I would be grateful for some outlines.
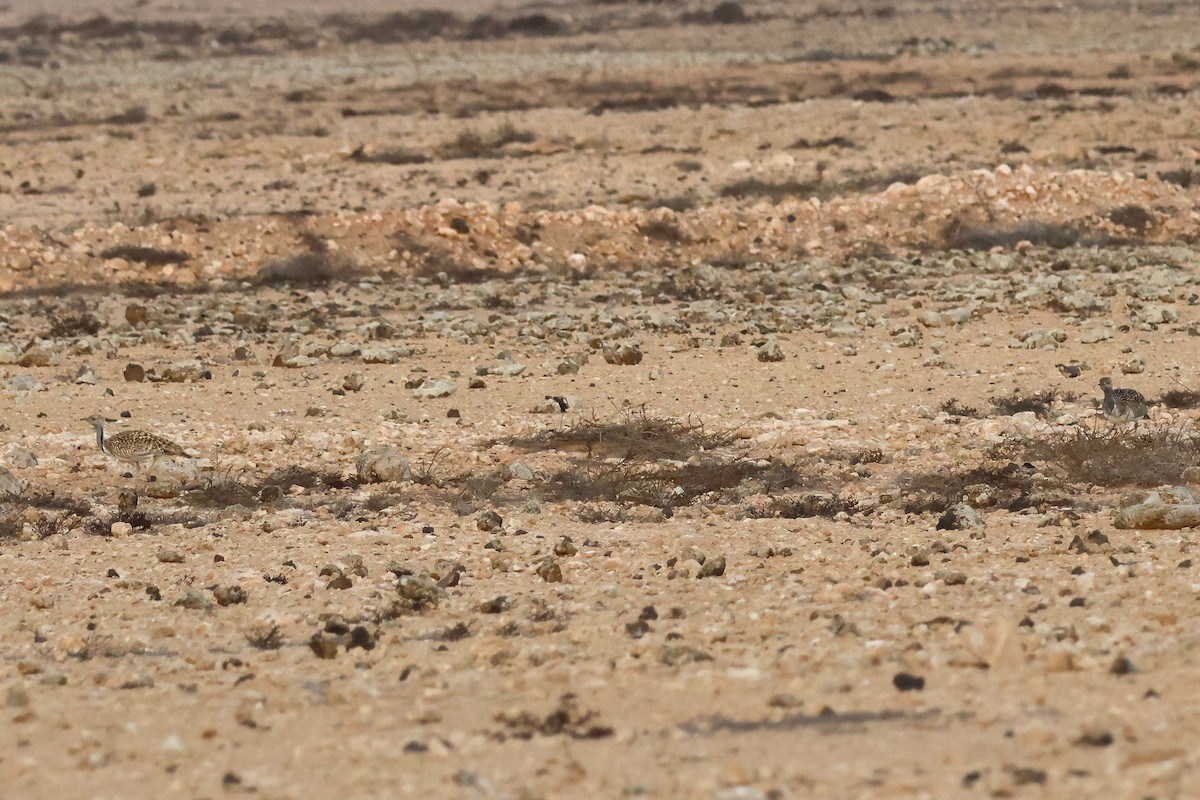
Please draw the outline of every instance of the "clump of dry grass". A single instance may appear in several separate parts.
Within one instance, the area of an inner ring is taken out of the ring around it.
[[[974,225],[955,218],[943,228],[941,245],[942,249],[986,251],[996,247],[1011,249],[1021,242],[1027,241],[1034,245],[1060,249],[1076,244],[1081,240],[1082,234],[1072,226],[1047,222],[1024,222],[1011,226],[985,225]]]
[[[427,163],[431,160],[429,156],[423,153],[405,148],[388,148],[368,153],[364,146],[359,146],[350,154],[349,159],[358,163],[400,165],[413,165]]]
[[[1154,486],[1186,481],[1186,471],[1200,463],[1200,432],[1190,428],[1172,428],[1145,426],[1136,431],[1115,427],[1090,428],[1080,426],[1045,437],[1013,440],[1002,445],[998,451],[1023,461],[1053,465],[1075,482],[1108,487],[1127,486]]]
[[[950,416],[966,418],[980,418],[980,414],[977,408],[960,403],[955,397],[943,402],[939,409]]]
[[[786,490],[808,481],[801,468],[772,461],[756,461],[718,452],[734,440],[731,431],[711,432],[698,423],[651,415],[643,409],[624,410],[615,420],[582,419],[563,428],[505,440],[507,444],[529,451],[563,450],[577,452],[582,455],[547,477],[542,494],[549,500],[582,503],[581,516],[591,519],[611,519],[621,516],[620,507],[635,505],[656,507],[668,514],[703,497],[715,501]],[[615,503],[617,508],[600,504]]]
[[[463,131],[457,137],[438,148],[438,155],[444,159],[467,159],[497,158],[515,154],[504,150],[505,146],[516,143],[529,144],[536,140],[536,135],[532,131],[518,130],[510,123],[504,123],[489,133],[482,134],[472,130]]]
[[[309,490],[326,491],[352,488],[362,485],[356,477],[346,478],[338,470],[314,470],[298,465],[293,465],[273,472],[265,478],[255,481],[244,480],[241,474],[234,475],[232,470],[208,476],[203,482],[184,493],[184,500],[193,507],[210,508],[222,508],[238,505],[255,508],[261,503],[271,503],[285,496],[295,485]]]
[[[1078,397],[1071,393],[1060,394],[1052,389],[1042,389],[1029,394],[1015,393],[1011,395],[994,397],[990,399],[993,409],[995,413],[1009,416],[1024,412],[1033,412],[1040,417],[1046,414],[1055,400],[1059,399],[1069,402]]]
[[[1017,463],[1011,462],[1002,465],[998,463],[986,464],[967,470],[943,470],[905,475],[897,483],[903,497],[902,508],[909,513],[940,513],[965,500],[976,506],[1003,508],[1010,511],[1017,511],[1034,504],[1033,494],[1040,488],[1032,478],[1033,471]],[[964,497],[970,487],[972,496]]]
[[[352,280],[359,274],[359,270],[353,264],[326,251],[322,250],[300,254],[266,264],[259,270],[254,279],[255,283],[261,286],[317,287],[327,285],[334,282]]]
[[[82,308],[62,315],[54,314],[50,315],[51,326],[48,332],[49,338],[70,338],[96,335],[104,327],[102,322],[90,309]]]
[[[120,258],[129,261],[141,263],[150,266],[160,266],[188,262],[192,256],[186,252],[177,250],[166,250],[153,247],[134,245],[118,245],[104,250],[99,254],[102,259]]]
[[[358,267],[345,258],[332,252],[327,242],[315,232],[303,228],[297,231],[297,235],[306,251],[296,255],[267,263],[260,268],[253,280],[258,286],[285,286],[305,288],[324,286],[336,281],[348,281],[360,275]]]
[[[506,273],[494,267],[472,267],[453,260],[426,258],[413,273],[415,278],[432,282],[446,288],[458,285],[475,285],[507,276],[511,277],[513,273]]]
[[[1160,397],[1158,402],[1169,408],[1178,409],[1191,409],[1200,407],[1200,392],[1185,389],[1180,390],[1171,390],[1165,393]]]
[[[795,519],[817,517],[831,519],[843,513],[853,514],[861,510],[859,502],[853,498],[836,493],[827,493],[809,492],[801,495],[773,498],[764,508],[752,507],[745,512],[746,518],[772,518]]]
[[[625,410],[616,420],[581,419],[563,428],[543,431],[533,435],[507,438],[504,443],[531,452],[553,450],[585,451],[589,458],[615,458],[627,461],[650,461],[658,459],[686,460],[692,456],[726,446],[734,440],[731,431],[709,432],[699,422],[686,422],[650,414],[644,409]]]

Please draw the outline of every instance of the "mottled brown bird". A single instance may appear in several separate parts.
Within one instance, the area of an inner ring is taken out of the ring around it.
[[[1104,393],[1102,407],[1104,415],[1109,419],[1115,422],[1136,422],[1148,416],[1148,405],[1143,395],[1136,390],[1125,388],[1114,388],[1110,377],[1103,377],[1098,384]]]
[[[172,441],[156,435],[139,430],[124,431],[111,436],[105,436],[104,425],[107,420],[103,415],[98,414],[84,419],[95,427],[97,443],[100,450],[105,454],[119,461],[139,466],[146,463],[152,463],[165,456],[186,456],[185,451]]]

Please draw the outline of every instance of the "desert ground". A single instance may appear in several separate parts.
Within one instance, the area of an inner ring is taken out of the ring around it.
[[[553,3],[284,2],[8,0],[0,15],[0,798],[763,798],[1200,798],[1200,593],[1191,489],[1200,479],[1200,294],[1195,247],[1200,212],[1200,7],[1187,2],[567,0]],[[164,436],[188,453],[133,465],[106,456],[86,416],[105,414],[108,445],[132,429]],[[1150,400],[1149,418],[1127,425],[1101,414],[1101,376]]]

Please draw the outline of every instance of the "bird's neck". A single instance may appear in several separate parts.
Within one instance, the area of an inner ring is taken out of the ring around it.
[[[95,428],[96,432],[96,438],[98,446],[104,452],[104,433],[102,424],[96,424]]]

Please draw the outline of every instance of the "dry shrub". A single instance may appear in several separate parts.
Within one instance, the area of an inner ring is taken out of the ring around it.
[[[206,507],[223,508],[237,505],[256,508],[260,503],[270,503],[286,495],[293,486],[324,491],[351,488],[361,485],[356,478],[346,478],[337,470],[314,470],[297,465],[276,470],[260,481],[248,481],[228,470],[224,473],[208,476],[203,482],[185,492],[184,499],[192,507]]]
[[[1178,186],[1182,188],[1189,188],[1194,185],[1200,184],[1200,172],[1196,172],[1191,169],[1183,168],[1185,169],[1169,170],[1158,173],[1158,178],[1164,182]]]
[[[1107,216],[1110,221],[1116,224],[1140,234],[1145,234],[1155,225],[1156,219],[1154,213],[1141,206],[1135,205],[1125,205],[1110,211]]]
[[[1071,226],[1057,223],[1043,222],[1024,222],[1012,226],[974,225],[953,218],[943,229],[941,245],[943,249],[985,251],[997,247],[1011,249],[1021,242],[1027,241],[1034,245],[1060,249],[1076,244],[1081,241],[1081,233]]]
[[[146,108],[141,105],[128,107],[122,111],[104,118],[104,122],[112,124],[130,125],[139,124],[143,124],[149,120],[149,116]]]
[[[500,488],[510,480],[510,474],[506,466],[495,469],[483,472],[471,472],[460,475],[448,481],[447,485],[453,486],[461,490],[465,499],[478,500],[486,500],[492,498]]]
[[[411,13],[399,12],[388,14],[382,17],[367,15],[335,14],[325,17],[322,21],[322,25],[336,30],[340,39],[347,43],[364,41],[382,44],[428,39],[440,36],[455,36],[462,30],[463,22],[458,16],[449,11],[429,10],[418,10]]]
[[[404,165],[411,165],[428,163],[431,159],[426,154],[403,148],[387,149],[367,154],[364,147],[360,146],[349,155],[350,160],[360,163],[375,164]]]
[[[25,525],[28,521],[38,539],[43,539],[56,534],[68,532],[93,514],[92,507],[85,500],[51,492],[0,501],[0,539],[21,537]],[[29,508],[38,509],[47,513],[29,515]]]
[[[278,487],[282,492],[286,492],[294,486],[299,486],[306,489],[321,489],[330,490],[354,488],[361,484],[357,477],[345,478],[338,469],[314,470],[298,465],[294,465],[274,471],[258,486],[259,491],[267,487]]]
[[[503,271],[493,267],[472,267],[456,261],[427,259],[413,272],[415,278],[433,282],[445,288],[458,285],[468,285],[479,284],[506,277],[512,277],[513,273]]]
[[[969,498],[972,505],[996,507],[1017,511],[1034,504],[1033,494],[1038,487],[1032,479],[1032,470],[1011,461],[1005,465],[991,464],[960,471],[939,471],[905,475],[898,482],[898,488],[905,495],[902,508],[909,513],[942,513],[952,506],[964,501],[964,490],[968,487],[986,487],[988,499],[983,503],[976,497]]]
[[[854,514],[860,510],[858,500],[835,493],[831,494],[810,492],[802,495],[773,498],[769,504],[763,508],[752,507],[745,512],[746,518],[772,518],[795,519],[817,517],[831,519],[843,513]]]
[[[1080,426],[1042,438],[1022,439],[1006,442],[998,451],[1029,462],[1050,464],[1058,468],[1074,482],[1103,486],[1154,486],[1186,482],[1185,472],[1200,462],[1200,433],[1192,429],[1173,429],[1144,426],[1136,431],[1114,426],[1091,429]]]
[[[259,494],[252,485],[242,481],[240,476],[233,475],[231,471],[226,471],[223,475],[211,475],[198,486],[186,492],[182,498],[193,507],[220,508],[238,506],[255,507],[258,503]]]
[[[677,223],[669,220],[652,220],[639,225],[639,232],[648,239],[679,244],[690,242],[692,238],[680,229]]]
[[[342,282],[352,280],[360,274],[360,270],[352,263],[336,256],[323,249],[293,256],[266,264],[255,275],[253,282],[261,286],[320,287],[335,282]]]
[[[510,32],[530,36],[551,36],[562,35],[567,29],[565,24],[560,20],[549,16],[543,13],[534,13],[528,15],[518,16],[509,20],[507,27]]]
[[[1040,417],[1046,414],[1055,400],[1060,398],[1065,401],[1074,400],[1076,396],[1071,393],[1060,395],[1053,389],[1043,389],[1027,395],[1015,393],[1011,395],[991,398],[990,402],[995,413],[1009,416],[1024,412],[1033,412]]]
[[[686,195],[680,195],[672,197],[661,197],[652,199],[641,203],[641,207],[651,210],[659,208],[666,208],[678,213],[693,210],[696,206],[696,198]]]
[[[674,419],[652,415],[643,408],[623,411],[616,420],[604,421],[593,418],[577,420],[564,428],[544,431],[529,436],[509,437],[503,443],[528,451],[566,450],[585,451],[589,458],[616,458],[626,461],[651,461],[661,459],[686,460],[691,457],[730,444],[734,438],[730,431],[709,432],[698,422],[685,423]]]
[[[507,152],[502,149],[507,145],[514,143],[528,144],[536,141],[536,135],[529,131],[518,130],[509,123],[505,123],[489,134],[481,134],[472,130],[463,131],[457,137],[438,148],[438,155],[444,159],[466,159],[499,158],[522,153]]]
[[[980,414],[977,408],[960,403],[956,398],[951,398],[943,403],[939,409],[950,416],[968,418],[980,418]]]
[[[1182,390],[1171,390],[1163,394],[1158,402],[1169,408],[1180,409],[1190,409],[1200,407],[1200,392],[1184,389]]]
[[[755,198],[766,198],[775,203],[794,198],[809,198],[817,193],[819,184],[811,181],[800,182],[796,181],[771,182],[756,178],[746,178],[722,187],[720,196],[740,199]]]
[[[103,250],[99,255],[103,259],[119,258],[129,261],[141,263],[151,267],[188,262],[191,258],[190,254],[176,250],[167,250],[151,247],[132,245],[120,245]]]
[[[96,335],[103,328],[103,323],[90,310],[84,309],[60,316],[56,314],[50,316],[51,326],[48,332],[49,339],[70,338]]]
[[[802,137],[789,145],[789,149],[821,149],[833,147],[837,147],[847,149],[853,149],[858,146],[855,142],[843,136],[838,135],[817,140],[811,140]]]

